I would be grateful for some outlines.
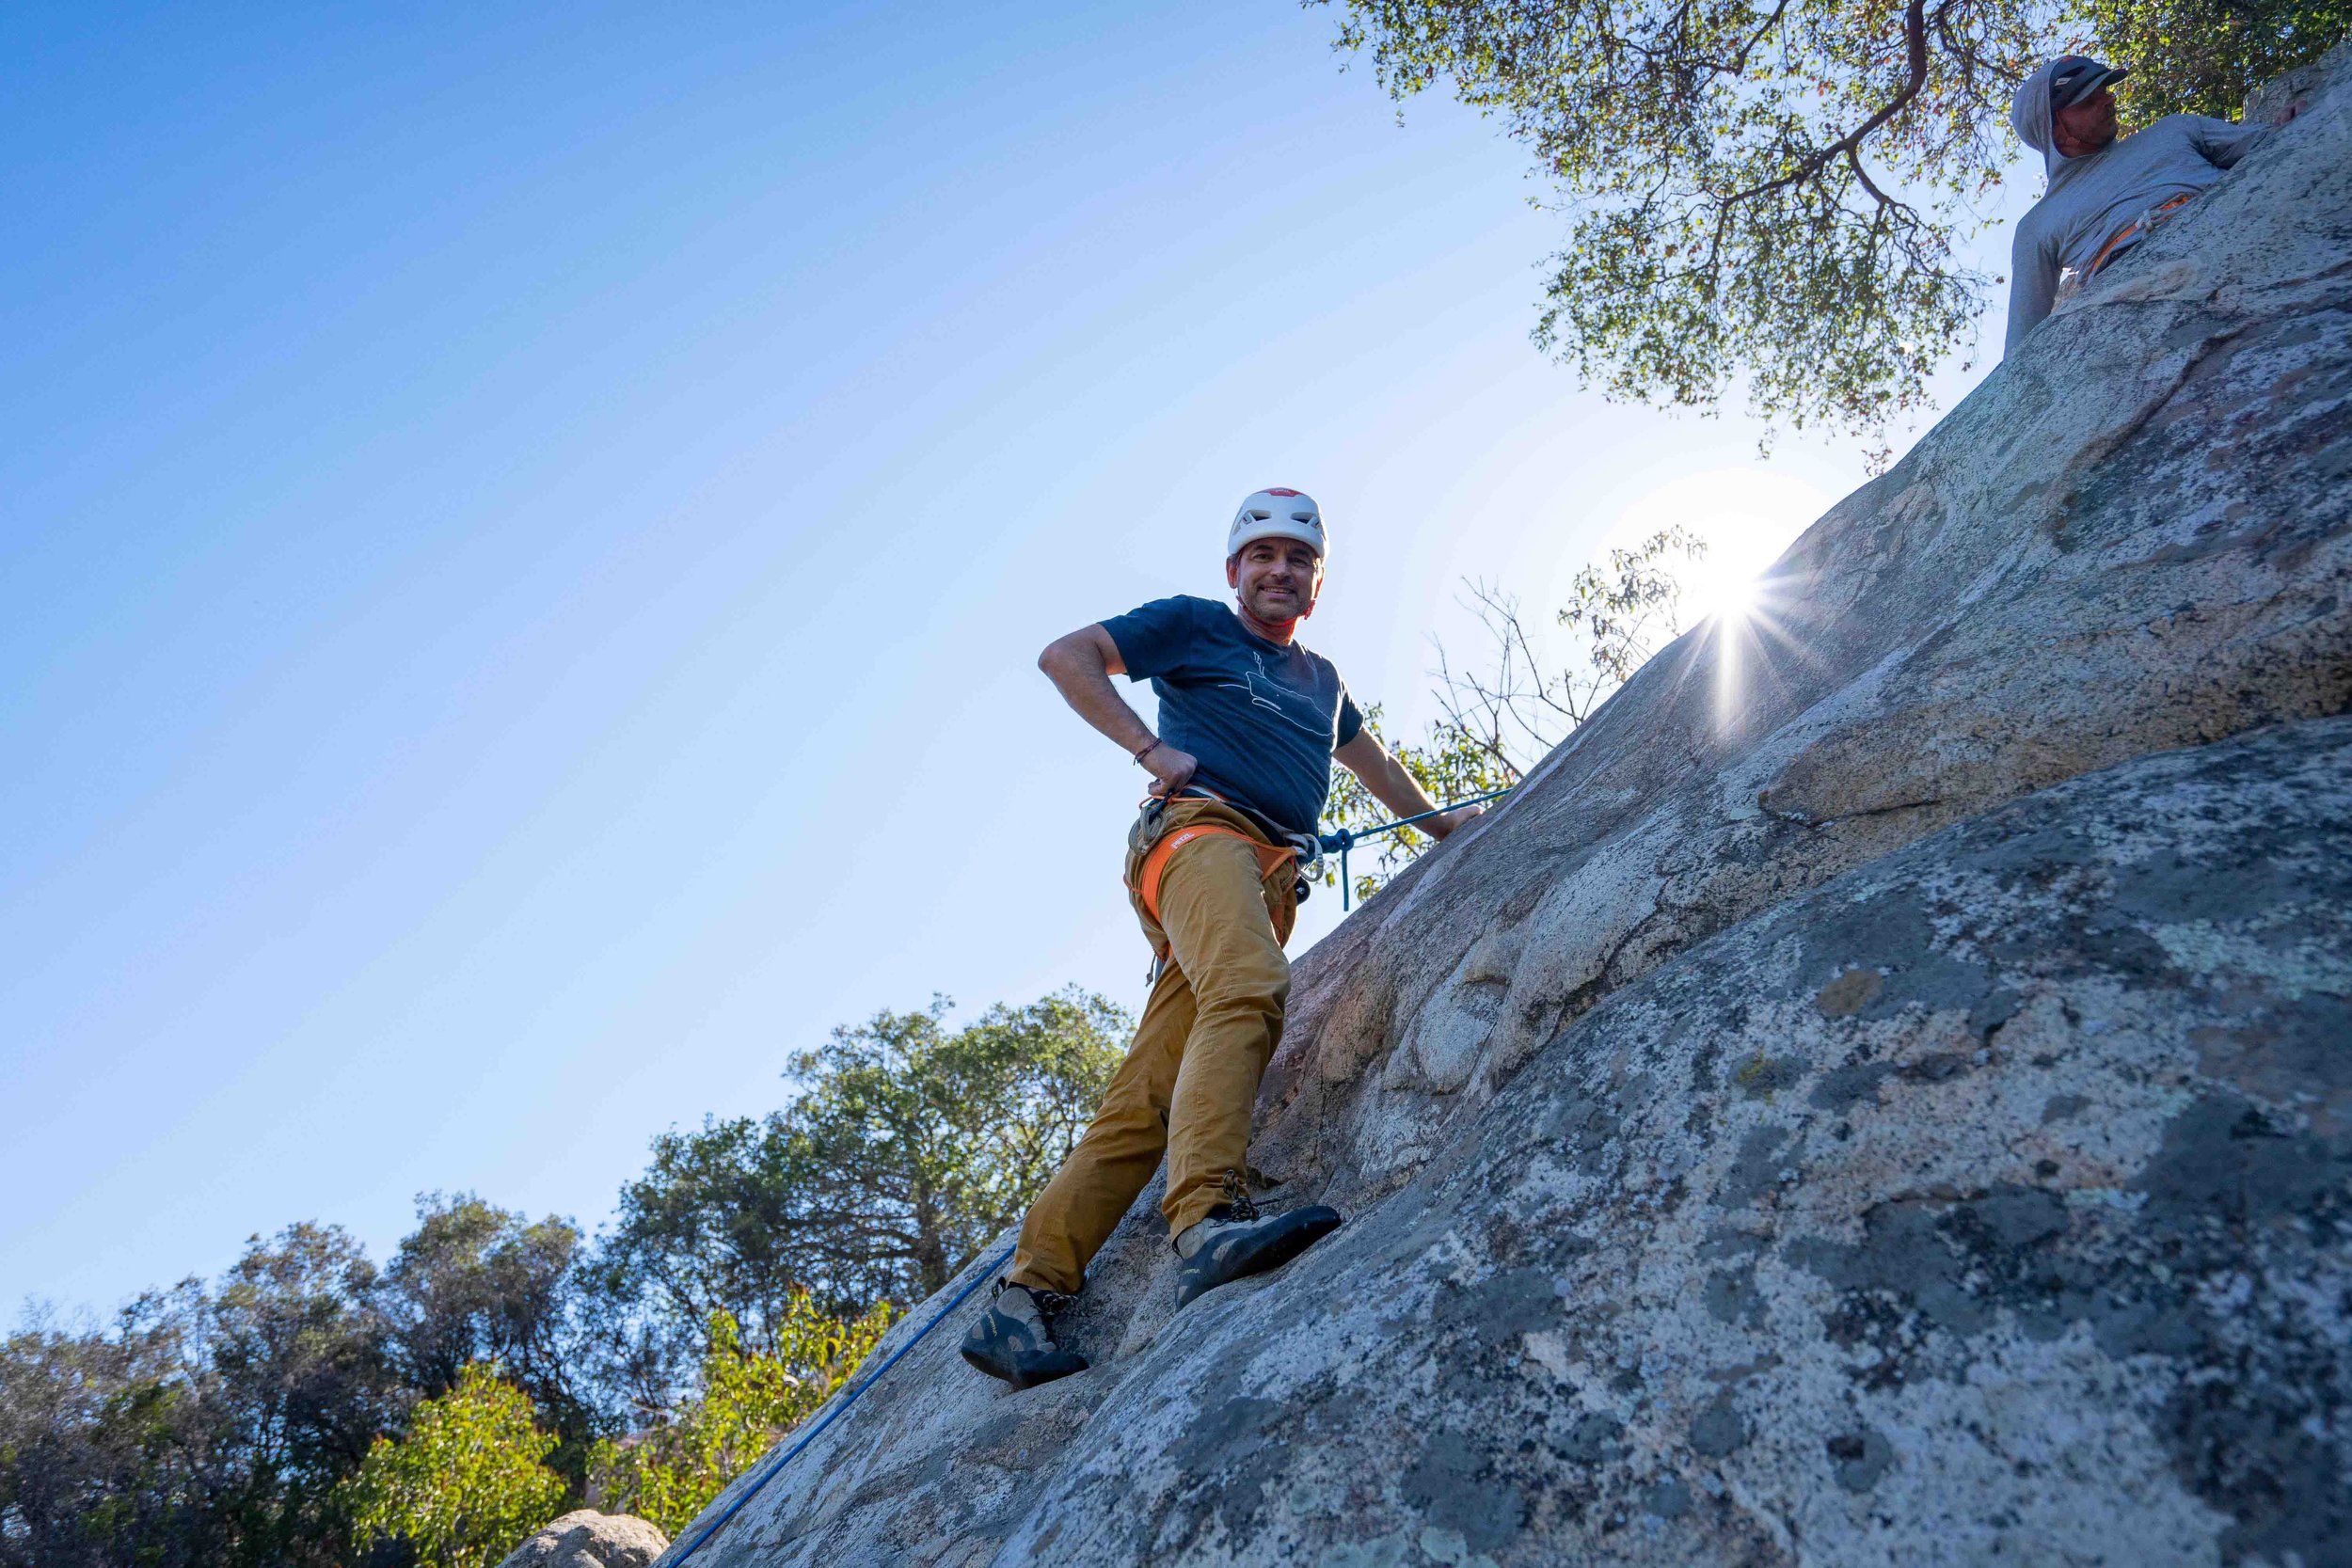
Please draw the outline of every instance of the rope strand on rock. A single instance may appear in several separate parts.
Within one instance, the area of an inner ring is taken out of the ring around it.
[[[1508,794],[1517,785],[1507,785],[1500,789],[1453,801],[1429,811],[1400,818],[1359,831],[1343,828],[1318,837],[1322,850],[1327,853],[1337,851],[1341,858],[1340,877],[1343,912],[1350,908],[1352,891],[1348,869],[1348,855],[1354,846],[1365,839],[1419,823],[1465,806],[1484,803]]]
[[[998,1254],[866,1380],[839,1401],[795,1443],[769,1465],[675,1556],[665,1554],[656,1568],[678,1568],[734,1517],[749,1500],[777,1474],[955,1309],[962,1305],[982,1284],[1009,1263],[1015,1249],[1009,1245]]]

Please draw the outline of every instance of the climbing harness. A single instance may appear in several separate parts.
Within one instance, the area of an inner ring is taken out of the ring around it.
[[[1263,840],[1226,825],[1210,822],[1192,823],[1172,832],[1164,832],[1145,849],[1133,889],[1147,916],[1158,923],[1158,894],[1168,860],[1179,846],[1205,836],[1226,836],[1243,840],[1258,858],[1262,880],[1270,879],[1287,863],[1301,863],[1293,892],[1300,903],[1309,895],[1310,879],[1319,872],[1321,848],[1314,835],[1286,832],[1249,808],[1200,785],[1188,785],[1180,793],[1183,798],[1210,800],[1249,819],[1265,836]],[[1155,824],[1170,798],[1152,795],[1139,804],[1146,823]],[[1156,983],[1158,972],[1156,957],[1150,979]]]
[[[709,1522],[676,1557],[664,1559],[662,1568],[678,1568],[733,1518],[751,1498],[831,1424],[981,1286],[1009,1265],[1015,1249],[1009,1245],[983,1268],[867,1378],[838,1402],[809,1432],[758,1474],[716,1518]]]
[[[1348,856],[1354,847],[1371,838],[1414,825],[1462,807],[1490,801],[1509,793],[1513,785],[1447,803],[1428,811],[1360,830],[1343,829],[1319,835],[1283,835],[1293,843],[1271,845],[1230,826],[1197,822],[1160,838],[1149,847],[1138,868],[1136,892],[1146,912],[1156,922],[1158,893],[1168,862],[1177,847],[1195,839],[1209,836],[1233,837],[1248,845],[1259,859],[1262,878],[1271,878],[1285,861],[1305,860],[1298,894],[1303,901],[1308,878],[1315,874],[1324,854],[1336,853],[1340,856],[1340,879],[1343,912],[1352,906],[1352,883],[1348,872]],[[1247,810],[1206,790],[1191,789],[1186,794],[1216,800],[1237,810]],[[1165,799],[1155,797],[1144,802],[1146,813],[1166,806]]]
[[[2094,277],[2107,264],[2126,250],[2146,238],[2157,223],[2195,198],[2195,192],[2177,196],[2142,213],[2138,218],[2120,230],[2106,242],[2085,271],[2085,277]]]
[[[1416,824],[1468,805],[1484,803],[1508,794],[1514,786],[1507,786],[1485,794],[1454,801],[1430,811],[1401,818],[1360,831],[1343,829],[1320,836],[1321,850],[1326,853],[1336,852],[1340,857],[1340,879],[1343,911],[1349,909],[1352,890],[1348,870],[1348,855],[1353,847],[1372,837]]]
[[[1296,860],[1299,852],[1294,846],[1272,846],[1232,827],[1207,822],[1192,824],[1162,836],[1145,854],[1137,872],[1136,895],[1147,915],[1155,923],[1159,922],[1158,896],[1167,863],[1177,848],[1197,839],[1217,836],[1238,839],[1250,847],[1258,860],[1262,879],[1271,879],[1279,869]]]

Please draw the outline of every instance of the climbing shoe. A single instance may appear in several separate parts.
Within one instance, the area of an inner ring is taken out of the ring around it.
[[[990,1307],[968,1333],[961,1347],[962,1357],[975,1368],[1024,1390],[1088,1369],[1088,1359],[1058,1345],[1050,1327],[1051,1319],[1067,1307],[1073,1297],[999,1280],[992,1290]]]
[[[1236,1172],[1227,1172],[1224,1184],[1225,1199],[1174,1240],[1182,1262],[1177,1275],[1177,1306],[1179,1310],[1204,1292],[1233,1280],[1278,1268],[1341,1226],[1343,1216],[1327,1206],[1314,1205],[1273,1214],[1263,1213],[1249,1198]]]

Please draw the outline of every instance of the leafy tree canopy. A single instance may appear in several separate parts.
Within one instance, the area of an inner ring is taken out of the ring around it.
[[[878,1304],[853,1320],[825,1314],[804,1291],[794,1297],[775,1334],[776,1351],[765,1355],[745,1350],[735,1320],[723,1310],[712,1314],[695,1391],[649,1432],[628,1441],[599,1444],[592,1465],[603,1506],[644,1517],[674,1537],[785,1433],[819,1408],[849,1379],[880,1341],[893,1316],[887,1304]]]
[[[2233,119],[2253,89],[2286,71],[2316,57],[2352,31],[2352,5],[2344,0],[2084,0],[2083,16],[2109,62],[2135,72],[2116,88],[2120,114],[2134,124],[2181,111]]]
[[[203,1507],[227,1468],[211,1413],[189,1374],[202,1333],[203,1301],[194,1286],[141,1297],[121,1314],[112,1333],[69,1327],[40,1317],[0,1343],[0,1563],[9,1568],[94,1568],[128,1560],[176,1568],[182,1564],[240,1560],[230,1520]]]
[[[945,1000],[918,1012],[881,1014],[793,1058],[787,1075],[801,1086],[795,1101],[765,1117],[719,1120],[656,1139],[651,1167],[625,1189],[596,1268],[603,1299],[635,1306],[606,1316],[634,1337],[620,1349],[645,1408],[665,1403],[678,1350],[707,1353],[707,1323],[723,1310],[756,1354],[774,1356],[805,1292],[830,1311],[853,1316],[871,1301],[912,1302],[942,1286],[995,1232],[1010,1224],[1083,1129],[1119,1059],[1128,1019],[1104,998],[1068,990],[1024,1006],[998,1006],[963,1028],[949,1028]]]
[[[589,1370],[580,1327],[570,1309],[576,1287],[570,1272],[581,1248],[581,1235],[570,1222],[553,1216],[534,1223],[468,1194],[432,1194],[419,1198],[417,1229],[403,1240],[378,1283],[374,1298],[405,1386],[434,1398],[454,1388],[469,1365],[494,1361],[559,1433],[554,1467],[573,1481],[583,1479],[588,1448],[597,1434],[597,1412],[584,1382]]]
[[[2251,76],[2312,57],[2344,34],[2345,0],[1724,0],[1598,4],[1581,0],[1312,0],[1341,6],[1340,47],[1368,53],[1379,80],[1400,103],[1441,82],[1527,146],[1567,224],[1566,245],[1551,260],[1534,341],[1613,397],[1712,409],[1740,380],[1754,409],[1771,420],[1881,434],[1893,417],[1923,404],[1930,372],[1962,347],[1991,280],[1959,262],[1953,243],[1981,228],[1977,204],[1999,180],[2014,144],[2005,119],[2011,89],[2042,56],[2076,45],[2137,69],[2129,102],[2141,112],[2190,104],[2233,113]]]
[[[532,1402],[521,1390],[501,1380],[490,1363],[468,1366],[450,1393],[418,1405],[405,1438],[379,1438],[346,1485],[356,1544],[365,1548],[380,1535],[407,1543],[424,1568],[485,1568],[502,1559],[522,1537],[553,1516],[566,1491],[563,1479],[541,1463],[559,1442],[555,1435],[535,1428]]]
[[[939,1290],[996,1233],[1012,1224],[1083,1132],[1119,1062],[1130,1022],[1121,1009],[1103,998],[1070,990],[1018,1008],[999,1005],[961,1030],[947,1030],[944,997],[920,1013],[881,1013],[863,1026],[836,1029],[828,1044],[795,1057],[791,1073],[808,1087],[787,1115],[809,1156],[807,1171],[831,1244],[855,1268],[893,1281],[888,1294],[909,1301]]]
[[[337,1484],[358,1463],[375,1434],[406,1409],[372,1300],[378,1277],[356,1242],[337,1227],[302,1224],[251,1242],[212,1292],[195,1281],[138,1298],[107,1328],[37,1321],[0,1346],[0,1564],[64,1568],[84,1564],[323,1565],[339,1562],[349,1518]]]
[[[145,1294],[108,1323],[36,1312],[0,1342],[0,1568],[294,1568],[487,1561],[584,1491],[596,1444],[636,1425],[650,1435],[605,1449],[604,1466],[668,1513],[691,1511],[772,1435],[819,1402],[880,1336],[893,1302],[928,1291],[1019,1212],[1082,1127],[1118,1057],[1126,1020],[1104,1000],[1072,991],[949,1027],[945,1006],[877,1017],[793,1059],[797,1096],[782,1112],[660,1139],[652,1168],[624,1194],[617,1228],[592,1250],[564,1219],[532,1220],[467,1194],[424,1196],[415,1227],[380,1270],[341,1228],[305,1223],[253,1240],[221,1279]]]
[[[200,1384],[215,1423],[215,1440],[228,1494],[214,1504],[233,1518],[249,1561],[302,1554],[343,1533],[344,1520],[335,1484],[367,1451],[375,1433],[400,1415],[405,1402],[372,1300],[379,1276],[356,1240],[339,1227],[304,1223],[289,1227],[269,1242],[255,1237],[213,1295]]]

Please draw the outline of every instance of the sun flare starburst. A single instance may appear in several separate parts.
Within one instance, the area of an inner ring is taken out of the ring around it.
[[[1792,474],[1750,467],[1685,475],[1656,486],[1625,508],[1604,534],[1599,553],[1636,546],[1666,528],[1678,527],[1703,547],[1693,558],[1673,556],[1665,563],[1678,580],[1677,622],[1704,638],[1720,721],[1728,732],[1740,728],[1757,688],[1783,658],[1802,656],[1790,646],[1785,625],[1789,581],[1765,576],[1774,562],[1831,502],[1827,494]]]
[[[1807,481],[1787,473],[1754,467],[1740,467],[1683,476],[1656,486],[1626,507],[1605,532],[1597,557],[1612,548],[1632,546],[1666,528],[1678,526],[1704,546],[1694,559],[1673,558],[1667,564],[1680,581],[1679,621],[1692,627],[1714,619],[1750,620],[1771,609],[1762,602],[1761,576],[1806,527],[1827,508],[1831,498]]]

